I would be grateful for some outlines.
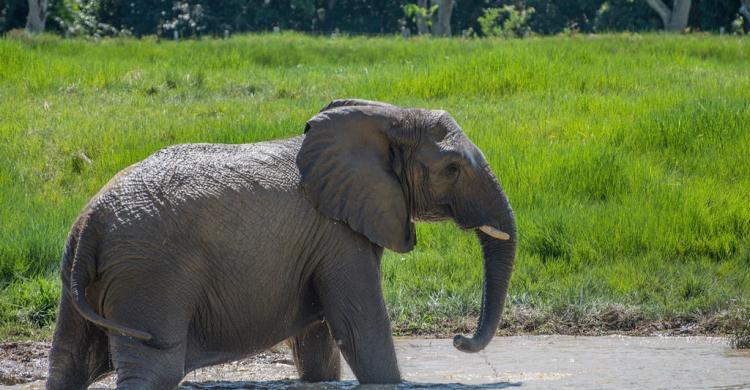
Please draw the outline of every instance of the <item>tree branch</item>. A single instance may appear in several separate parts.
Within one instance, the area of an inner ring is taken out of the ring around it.
[[[670,20],[670,16],[672,11],[660,0],[645,0],[653,10],[656,11],[662,20],[665,27],[666,28]]]
[[[426,20],[426,16],[424,15],[422,10],[427,10],[429,6],[427,0],[417,0],[417,4],[420,9],[416,15],[416,20],[417,30],[419,35],[426,35],[430,33],[430,29],[429,28]]]
[[[741,3],[741,7],[740,5],[739,11],[747,20],[750,24],[750,0],[742,0]]]

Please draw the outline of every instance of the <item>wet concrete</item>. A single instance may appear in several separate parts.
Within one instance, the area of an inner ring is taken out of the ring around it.
[[[449,339],[398,339],[396,343],[400,366],[405,380],[398,388],[456,388],[473,389],[506,388],[535,389],[614,389],[637,388],[660,389],[750,389],[750,351],[731,350],[726,339],[707,337],[634,337],[616,336],[594,337],[552,336],[496,337],[484,352],[473,354],[465,354],[454,349]],[[295,382],[296,372],[287,352],[283,350],[240,362],[198,370],[185,376],[184,389],[346,389],[356,387],[357,384],[347,367],[342,382],[312,385]],[[20,389],[38,389],[43,387],[40,381],[14,387]],[[109,388],[113,386],[113,377],[95,384],[94,388]]]

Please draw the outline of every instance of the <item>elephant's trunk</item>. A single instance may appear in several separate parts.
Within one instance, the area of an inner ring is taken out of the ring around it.
[[[496,235],[491,236],[483,231],[487,229],[477,230],[477,236],[482,248],[484,268],[484,281],[481,311],[477,329],[473,337],[469,338],[457,334],[454,339],[454,346],[458,349],[465,352],[478,352],[485,348],[495,334],[500,321],[515,258],[516,250],[516,226],[512,210],[504,193],[500,190],[500,211],[494,225],[509,236],[508,240],[496,238]]]

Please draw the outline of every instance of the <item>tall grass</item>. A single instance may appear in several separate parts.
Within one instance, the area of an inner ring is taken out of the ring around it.
[[[530,308],[544,314],[544,321],[585,316],[597,307],[625,307],[643,320],[688,322],[749,305],[750,290],[750,39],[737,37],[637,35],[558,37],[512,40],[413,39],[348,37],[332,39],[285,34],[238,36],[231,39],[171,42],[121,39],[90,41],[46,37],[0,41],[0,334],[26,335],[53,320],[59,285],[56,272],[67,229],[85,203],[115,172],[166,145],[187,142],[241,143],[298,135],[305,121],[332,98],[356,97],[387,101],[401,105],[447,109],[484,152],[508,193],[518,218],[520,237],[519,255],[510,291],[510,323],[515,309]],[[477,314],[481,285],[481,256],[474,238],[448,223],[418,225],[418,248],[405,256],[387,252],[383,265],[384,292],[397,328],[402,331],[438,331]]]

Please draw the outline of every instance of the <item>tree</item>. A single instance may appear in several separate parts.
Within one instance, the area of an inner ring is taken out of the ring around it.
[[[741,0],[741,5],[739,9],[739,11],[747,20],[750,24],[750,0]]]
[[[451,18],[454,2],[453,0],[440,0],[438,3],[437,16],[433,15],[432,32],[432,36],[443,36],[447,37],[452,35],[451,28]]]
[[[430,19],[432,14],[434,11],[434,7],[428,7],[428,0],[418,0],[417,5],[418,8],[415,13],[416,22],[418,35],[426,35],[430,33],[430,30],[428,24],[428,19]]]
[[[433,36],[451,36],[452,34],[450,22],[454,4],[454,0],[418,0],[416,4],[409,4],[403,8],[407,16],[414,16],[418,34],[423,35],[431,34]]]
[[[40,33],[44,32],[47,15],[47,0],[28,0],[29,10],[27,18],[26,29],[29,33]]]
[[[532,31],[528,24],[529,18],[536,12],[534,8],[523,9],[519,10],[513,5],[506,5],[501,8],[490,8],[486,9],[483,15],[478,18],[482,34],[487,37],[515,37],[522,38],[526,37],[532,33]]]
[[[687,26],[688,18],[691,5],[691,0],[674,0],[673,5],[671,10],[662,0],[646,0],[651,7],[661,17],[665,31],[676,32],[681,32],[685,30]]]

